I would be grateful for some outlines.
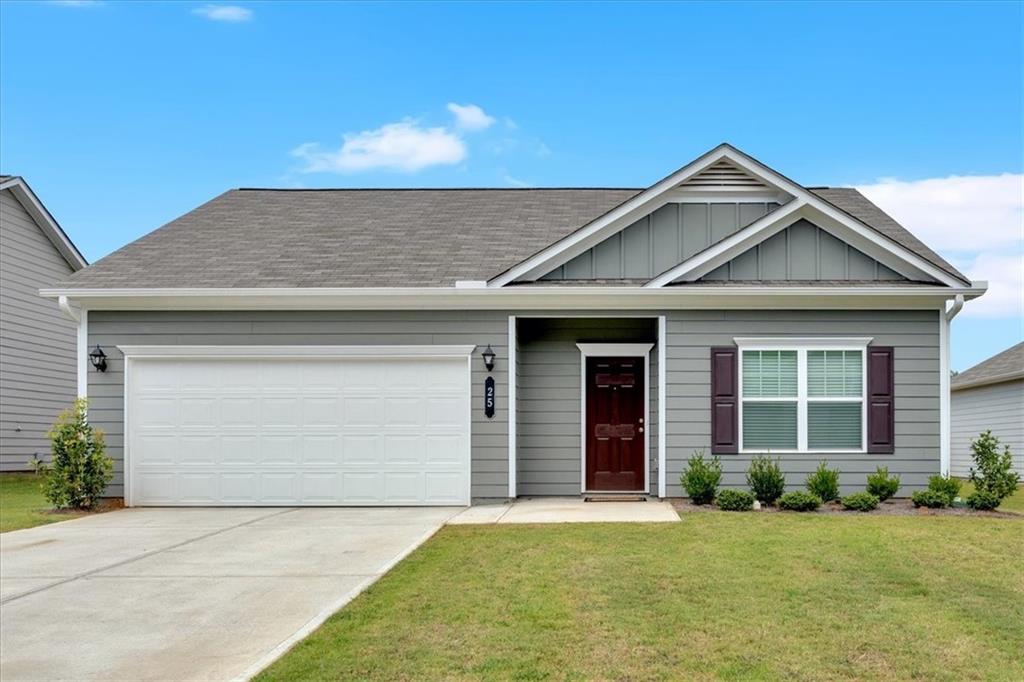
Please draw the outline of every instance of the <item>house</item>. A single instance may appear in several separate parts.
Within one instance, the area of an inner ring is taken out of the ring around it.
[[[59,310],[57,302],[38,297],[39,289],[50,287],[86,266],[85,260],[24,179],[18,176],[0,175],[0,471],[28,470],[33,457],[46,458],[50,448],[46,434],[60,411],[68,407],[76,396],[76,345],[77,325]]]
[[[967,477],[973,465],[971,443],[980,433],[989,430],[1005,445],[1010,447],[1013,458],[1015,471],[1024,476],[1024,341],[954,376],[951,382],[951,465],[952,476]]]
[[[852,188],[805,188],[725,143],[646,188],[349,190],[231,190],[42,292],[73,311],[79,325],[79,364],[84,367],[89,349],[103,352],[105,369],[81,375],[93,422],[107,431],[117,473],[110,491],[132,505],[383,505],[460,504],[519,496],[636,493],[680,497],[679,475],[694,450],[714,451],[723,461],[725,486],[744,486],[744,472],[756,452],[777,455],[794,486],[823,458],[841,469],[844,490],[860,488],[879,464],[904,477],[904,492],[923,486],[928,476],[949,467],[949,318],[986,287],[971,281]]]

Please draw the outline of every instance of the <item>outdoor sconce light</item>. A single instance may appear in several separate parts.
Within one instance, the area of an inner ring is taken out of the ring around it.
[[[487,348],[483,351],[482,356],[485,366],[488,371],[492,371],[494,367],[496,355],[489,344],[488,344]]]
[[[89,356],[91,363],[96,370],[104,373],[107,367],[105,354],[98,344],[89,354]]]

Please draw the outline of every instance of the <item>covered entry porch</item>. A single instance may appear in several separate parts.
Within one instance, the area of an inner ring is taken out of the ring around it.
[[[608,495],[622,494],[664,496],[663,467],[658,465],[664,446],[660,427],[665,403],[660,388],[664,383],[663,318],[658,315],[619,315],[610,316],[564,315],[554,316],[518,315],[509,319],[510,376],[510,410],[514,416],[509,429],[509,497]]]

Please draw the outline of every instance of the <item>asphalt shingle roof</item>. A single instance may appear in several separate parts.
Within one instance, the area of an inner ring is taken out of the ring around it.
[[[956,375],[951,382],[951,389],[956,390],[962,387],[990,383],[997,383],[1001,380],[1010,380],[1021,377],[1024,373],[1024,342],[1021,342],[974,366]]]
[[[275,190],[271,189],[233,189],[70,276],[59,288],[425,287],[452,286],[456,280],[489,280],[568,235],[642,191],[634,188],[556,189]],[[814,193],[954,275],[968,280],[854,189],[814,189]]]

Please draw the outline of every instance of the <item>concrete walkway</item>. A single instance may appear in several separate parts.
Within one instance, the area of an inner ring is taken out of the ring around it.
[[[587,502],[580,498],[541,497],[537,498],[520,498],[511,503],[473,506],[451,518],[448,523],[453,525],[470,524],[495,524],[617,522],[679,522],[679,516],[668,502],[652,499],[642,502]]]
[[[0,676],[4,680],[225,680],[250,676],[292,646],[424,541],[461,508],[169,509],[123,510],[0,535]]]

